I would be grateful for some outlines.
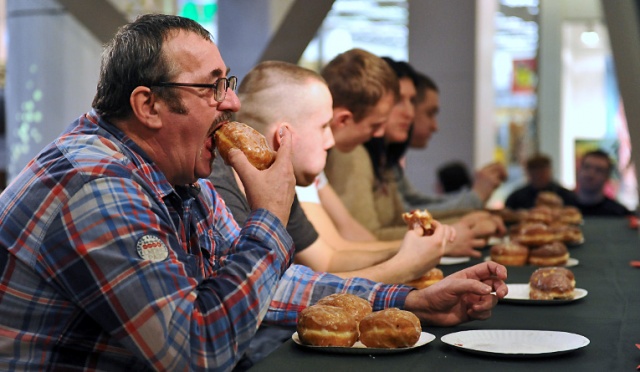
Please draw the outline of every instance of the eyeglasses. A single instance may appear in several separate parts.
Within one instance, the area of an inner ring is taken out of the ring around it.
[[[228,78],[219,78],[215,83],[211,84],[186,83],[168,82],[161,82],[153,85],[153,86],[166,87],[188,87],[203,88],[207,88],[212,90],[215,101],[219,102],[223,102],[226,96],[227,89],[235,90],[237,86],[237,76],[232,76]]]

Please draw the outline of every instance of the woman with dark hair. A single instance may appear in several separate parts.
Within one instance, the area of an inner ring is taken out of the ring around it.
[[[391,239],[390,234],[405,225],[402,217],[405,207],[400,188],[405,177],[401,163],[410,143],[410,133],[415,114],[416,85],[414,81],[416,74],[412,67],[406,62],[398,62],[386,57],[384,58],[398,76],[399,84],[399,95],[385,123],[384,136],[372,138],[364,144],[369,158],[366,164],[360,161],[359,166],[371,166],[370,176],[360,178],[358,187],[347,188],[343,186],[353,179],[353,175],[337,164],[328,168],[327,177],[353,216],[380,239]],[[489,234],[505,230],[501,222],[496,220],[495,225],[491,225],[491,218],[483,213],[482,218],[488,223],[483,227],[478,227],[479,230],[473,230],[477,225],[479,213],[474,213],[463,216],[459,225],[453,224],[459,237],[468,237],[475,242],[465,246],[464,253],[461,254],[454,249],[444,253],[450,255],[466,255],[479,256],[480,253],[468,248],[484,246],[486,241],[474,238],[480,236],[479,231]]]

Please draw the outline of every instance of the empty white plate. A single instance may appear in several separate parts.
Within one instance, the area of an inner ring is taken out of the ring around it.
[[[452,333],[441,337],[442,342],[459,349],[475,353],[519,357],[547,356],[551,354],[566,353],[586,346],[591,342],[587,338],[581,335],[566,332],[531,330],[472,330]]]

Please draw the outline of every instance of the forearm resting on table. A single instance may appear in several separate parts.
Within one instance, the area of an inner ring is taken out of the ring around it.
[[[310,246],[302,251],[295,254],[294,258],[294,262],[307,266],[316,271],[324,271],[332,273],[357,270],[375,265],[392,257],[398,252],[399,244],[384,248],[380,247],[374,250],[367,248],[370,243],[348,242],[344,242],[345,246],[339,249],[324,240],[321,233],[317,240]]]

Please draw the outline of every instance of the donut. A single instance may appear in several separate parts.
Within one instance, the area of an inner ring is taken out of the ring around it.
[[[410,212],[406,212],[401,215],[403,219],[410,229],[414,229],[418,226],[422,227],[423,232],[423,236],[428,236],[433,234],[435,230],[435,226],[432,225],[433,218],[429,212],[425,209],[426,210],[414,210]]]
[[[549,191],[542,191],[538,193],[535,202],[535,206],[546,206],[556,208],[563,207],[564,203],[561,197],[557,194],[553,192]]]
[[[559,211],[557,220],[564,223],[568,224],[577,225],[581,224],[583,222],[583,218],[582,214],[578,208],[573,206],[567,206],[560,209]]]
[[[275,160],[275,152],[271,150],[264,136],[248,125],[233,121],[225,124],[215,131],[214,138],[216,146],[225,163],[229,164],[228,156],[231,149],[236,148],[242,151],[253,166],[260,170],[268,169]]]
[[[407,285],[418,289],[422,289],[434,284],[443,279],[444,275],[442,271],[438,268],[432,268],[424,275],[418,278],[405,283]]]
[[[528,262],[532,265],[537,266],[560,266],[566,264],[569,258],[569,253],[565,244],[559,241],[555,241],[550,243],[539,246],[530,250]]]
[[[524,266],[527,262],[529,253],[529,249],[524,245],[517,242],[512,242],[508,242],[497,244],[491,247],[490,252],[490,257],[492,261],[509,266]]]
[[[550,243],[556,239],[556,235],[547,225],[542,223],[530,222],[521,225],[517,231],[511,236],[513,240],[519,242],[519,243],[529,247],[542,245]]]
[[[359,324],[360,340],[365,346],[373,348],[399,348],[410,347],[416,344],[419,339],[422,330],[420,322],[416,315],[410,312],[396,308],[387,308],[387,309],[371,313],[362,319]]]
[[[328,305],[343,308],[349,312],[356,320],[358,322],[367,315],[372,312],[372,307],[369,301],[352,294],[344,293],[335,293],[319,300],[315,305]]]
[[[564,243],[570,245],[581,244],[584,240],[584,236],[581,228],[576,225],[559,222],[553,222],[549,227],[556,235],[556,240]]]
[[[537,206],[530,209],[524,213],[523,222],[538,222],[548,224],[552,222],[553,218],[552,209],[547,206]]]
[[[350,347],[354,345],[358,338],[358,323],[355,318],[348,310],[336,306],[322,305],[317,304],[306,308],[299,313],[297,324],[297,331],[300,341],[306,345],[319,346]]]
[[[530,290],[529,295],[530,299],[544,300],[561,299],[571,299],[574,297],[575,279],[573,272],[568,269],[561,267],[547,267],[540,268],[533,272],[530,277],[529,284]]]

